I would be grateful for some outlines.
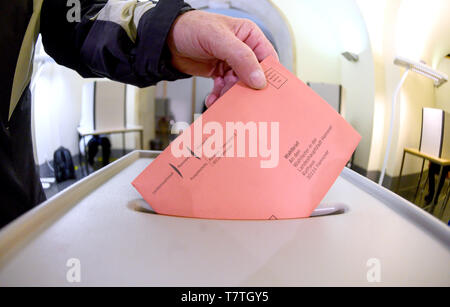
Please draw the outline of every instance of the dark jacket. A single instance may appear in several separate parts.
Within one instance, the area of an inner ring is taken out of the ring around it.
[[[42,41],[46,52],[58,63],[76,70],[82,77],[106,77],[110,79],[143,87],[153,85],[160,80],[174,80],[188,76],[177,71],[170,66],[170,53],[167,49],[166,39],[175,18],[191,8],[181,0],[166,0],[139,2],[132,0],[16,0],[0,2],[0,57],[3,61],[0,70],[0,228],[45,199],[33,157],[31,133],[31,96],[28,88],[31,78],[34,47],[38,34],[42,33]]]

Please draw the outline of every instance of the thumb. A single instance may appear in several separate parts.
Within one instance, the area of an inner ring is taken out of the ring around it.
[[[263,89],[266,85],[266,79],[263,71],[259,63],[255,54],[251,48],[233,35],[223,40],[218,44],[218,51],[214,52],[216,57],[227,62],[239,78],[242,81],[249,86],[256,89]]]

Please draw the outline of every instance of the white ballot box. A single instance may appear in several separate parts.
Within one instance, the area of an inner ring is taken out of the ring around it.
[[[0,286],[28,285],[41,286],[53,285],[58,286],[136,285],[155,286],[296,286],[337,285],[341,286],[404,285],[433,285],[450,286],[450,230],[445,224],[403,199],[348,169],[344,170],[324,199],[320,208],[334,207],[340,209],[332,214],[302,219],[282,220],[248,221],[194,219],[157,215],[146,209],[141,197],[130,183],[159,153],[135,151],[75,184],[15,221],[0,232]]]

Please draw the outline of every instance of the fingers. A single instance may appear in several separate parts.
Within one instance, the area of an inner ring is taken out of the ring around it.
[[[272,44],[264,37],[265,42],[261,42],[254,47],[255,48],[252,48],[257,58],[260,62],[264,60],[265,58],[269,56],[273,56],[275,59],[279,60],[278,55],[275,50]]]
[[[253,50],[247,45],[230,32],[226,33],[225,37],[214,45],[214,49],[212,51],[216,57],[228,63],[239,78],[241,80],[250,87],[257,89],[263,89],[266,85],[266,80],[263,71]]]
[[[236,36],[240,39],[251,48],[260,62],[264,60],[266,57],[271,56],[278,60],[278,55],[275,50],[272,44],[266,37],[262,31],[255,23],[247,21],[239,20],[243,23],[236,34]]]
[[[238,77],[236,76],[232,70],[231,70],[227,72],[224,78],[224,82],[225,84],[222,90],[221,91],[220,96],[224,95],[233,85],[239,81]]]
[[[168,36],[168,45],[172,55],[172,65],[180,71],[188,74],[209,77],[224,76],[221,67],[229,65],[236,74],[245,84],[256,89],[260,89],[266,87],[266,79],[259,63],[270,55],[278,58],[275,50],[263,33],[254,23],[249,20],[229,17],[200,11],[193,11],[182,15],[174,23]],[[228,65],[217,65],[224,62]],[[225,72],[229,70],[226,67]]]
[[[208,109],[215,101],[226,93],[233,85],[239,81],[239,79],[234,73],[232,70],[227,71],[227,72],[223,78],[222,77],[218,77],[214,78],[214,85],[213,90],[208,96],[205,101],[205,104]]]
[[[208,109],[221,95],[222,89],[223,89],[225,85],[225,81],[223,77],[219,76],[214,78],[214,84],[212,92],[209,94],[205,101],[205,104]]]
[[[278,60],[278,55],[270,42],[265,36],[260,28],[253,22],[243,19],[233,19],[235,30],[224,34],[221,39],[217,43],[212,45],[217,47],[213,52],[215,56],[229,64],[243,82],[256,89],[263,89],[266,85],[266,79],[259,63],[267,57],[272,56]]]

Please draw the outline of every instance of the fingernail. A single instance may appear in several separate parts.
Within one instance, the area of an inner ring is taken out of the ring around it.
[[[260,70],[259,70],[252,72],[249,77],[250,77],[251,86],[255,88],[260,89],[264,88],[266,85],[266,81],[264,73]]]

